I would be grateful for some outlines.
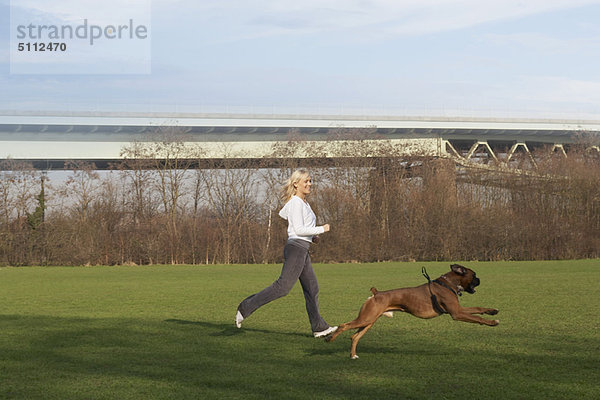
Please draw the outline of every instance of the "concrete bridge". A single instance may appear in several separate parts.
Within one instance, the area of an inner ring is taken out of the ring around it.
[[[569,146],[586,136],[600,138],[600,121],[473,118],[302,115],[235,114],[87,113],[5,112],[0,112],[0,159],[25,160],[42,169],[61,169],[68,160],[82,160],[94,162],[100,170],[124,158],[124,149],[135,143],[149,143],[158,142],[169,136],[199,150],[194,157],[207,160],[231,159],[250,160],[276,159],[280,157],[315,158],[305,150],[319,144],[319,158],[352,157],[342,144],[355,143],[355,149],[371,149],[357,156],[377,157],[377,146],[385,143],[387,151],[392,147],[399,154],[411,155],[418,154],[440,157],[452,157],[461,162],[472,162],[483,156],[496,160],[501,152],[506,162],[519,153],[531,154],[532,149],[543,146],[567,156]],[[300,138],[307,146],[301,146],[289,153],[282,153],[275,150],[288,147],[288,141]],[[600,152],[597,146],[590,146],[590,151]]]

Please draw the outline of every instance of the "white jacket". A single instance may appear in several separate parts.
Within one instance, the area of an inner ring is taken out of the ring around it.
[[[309,203],[294,195],[284,206],[279,213],[280,216],[288,221],[288,239],[300,239],[311,242],[314,235],[324,233],[324,226],[316,226],[316,217],[309,204]]]

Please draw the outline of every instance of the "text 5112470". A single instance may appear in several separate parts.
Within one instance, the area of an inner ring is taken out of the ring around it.
[[[45,51],[54,52],[64,52],[68,49],[66,43],[60,42],[19,42],[17,48],[18,52],[47,52]]]

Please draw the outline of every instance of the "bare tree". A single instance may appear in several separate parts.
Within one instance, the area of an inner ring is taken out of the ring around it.
[[[124,147],[121,152],[121,156],[124,158],[122,163],[117,167],[124,172],[126,179],[126,203],[130,207],[134,224],[138,224],[142,221],[152,217],[156,211],[157,207],[152,194],[152,190],[156,176],[153,170],[153,157],[152,150],[147,143],[139,142],[134,142],[129,145]]]
[[[186,183],[188,179],[188,171],[194,166],[201,151],[198,146],[184,142],[186,132],[172,128],[170,129],[160,129],[155,136],[155,141],[143,143],[135,143],[124,149],[122,153],[127,159],[127,167],[136,167],[128,173],[134,188],[135,210],[135,217],[137,221],[151,209],[152,200],[151,189],[155,189],[160,200],[170,247],[169,252],[170,263],[179,263],[179,252],[180,232],[178,228],[178,220],[182,210],[181,198],[186,194]],[[145,168],[151,168],[150,172]]]
[[[247,252],[250,260],[256,262],[256,255],[253,250],[256,238],[251,231],[250,225],[255,216],[255,201],[257,190],[257,176],[255,168],[250,168],[240,165],[235,154],[230,154],[225,158],[221,169],[197,169],[197,179],[206,194],[206,201],[210,211],[215,214],[221,235],[223,249],[223,262],[229,263],[240,260],[240,252]]]
[[[91,209],[91,205],[95,198],[99,189],[99,181],[100,177],[94,164],[80,161],[69,162],[67,166],[72,172],[65,182],[64,194],[72,203],[70,207],[80,221],[83,222],[87,220]]]
[[[0,208],[4,222],[7,223],[13,218],[19,219],[27,215],[34,205],[35,194],[41,174],[33,168],[31,164],[8,159],[1,161],[0,172]]]

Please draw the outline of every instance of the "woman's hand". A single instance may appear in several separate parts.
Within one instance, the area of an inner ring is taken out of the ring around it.
[[[330,226],[329,224],[325,224],[324,226],[323,224],[324,232],[328,232],[330,230]]]

